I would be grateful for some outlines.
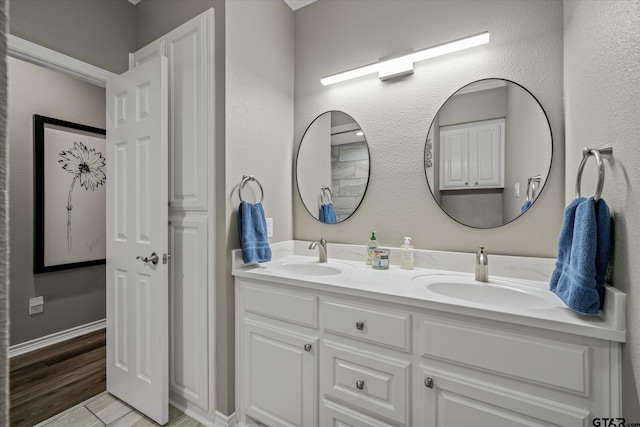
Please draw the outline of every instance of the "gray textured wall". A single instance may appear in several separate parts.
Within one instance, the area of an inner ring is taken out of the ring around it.
[[[236,212],[239,202],[237,188],[243,174],[253,174],[260,180],[265,192],[263,205],[267,217],[272,217],[274,224],[274,242],[292,239],[292,184],[294,100],[293,95],[294,67],[294,14],[282,0],[235,0],[226,2],[226,107],[225,177],[226,217],[218,217],[219,224],[224,219],[225,231],[217,236],[226,236],[226,246],[225,256],[230,256],[230,251],[239,247]],[[226,270],[227,280],[218,282],[217,301],[219,328],[226,328],[226,337],[218,337],[219,354],[224,350],[228,358],[228,375],[234,375],[234,288],[229,257]],[[229,377],[228,409],[233,410],[235,406],[233,377]]]
[[[366,195],[359,209],[348,221],[335,225],[323,225],[312,219],[294,193],[294,238],[308,239],[321,235],[333,242],[366,244],[370,229],[378,230],[381,244],[399,246],[403,236],[412,236],[416,248],[461,251],[474,251],[482,244],[490,253],[554,257],[564,206],[564,159],[562,87],[562,45],[563,35],[562,2],[539,0],[525,1],[390,1],[321,0],[295,12],[295,141],[299,142],[306,127],[317,115],[328,110],[342,110],[351,115],[362,127],[371,149],[371,177]],[[550,118],[555,144],[553,170],[542,197],[525,216],[505,226],[489,230],[477,230],[457,224],[441,211],[430,192],[424,175],[423,158],[425,140],[431,123],[440,106],[454,91],[475,80],[493,77],[506,78],[527,87],[540,101]],[[419,63],[412,76],[392,82],[382,82],[373,76],[325,87],[318,81],[321,77],[411,49],[415,50],[487,30],[492,34],[490,43],[482,47]]]
[[[11,311],[11,345],[20,343],[105,318],[105,265],[33,275],[33,173],[33,114],[37,114],[105,129],[105,94],[104,89],[17,59],[9,58],[8,63],[9,76],[8,99],[9,144],[11,169],[10,174],[10,200],[11,290],[10,295]],[[30,316],[28,312],[28,298],[44,295],[45,306],[44,313]]]
[[[35,43],[115,73],[120,73],[128,69],[128,52],[135,51],[136,21],[135,7],[127,1],[109,0],[12,0],[9,4],[10,20],[10,33]]]
[[[591,1],[564,1],[565,42],[564,47],[565,72],[564,85],[566,120],[566,203],[574,198],[574,186],[583,146],[598,147],[606,143],[613,143],[613,160],[605,166],[606,180],[602,197],[609,204],[614,220],[613,285],[627,293],[627,342],[623,347],[623,366],[622,381],[623,415],[628,422],[640,422],[640,406],[638,400],[640,385],[640,265],[637,258],[640,251],[640,122],[638,114],[640,110],[640,2],[636,0],[597,0]],[[593,159],[586,164],[582,182],[582,195],[591,196],[595,188],[597,168]]]

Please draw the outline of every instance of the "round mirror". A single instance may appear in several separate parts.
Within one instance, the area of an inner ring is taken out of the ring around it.
[[[425,169],[427,180],[433,196],[445,213],[460,223],[474,228],[493,228],[509,223],[524,213],[539,196],[549,174],[552,156],[552,136],[548,119],[538,100],[523,87],[511,81],[500,79],[485,79],[467,85],[456,92],[443,104],[432,122],[425,145]]]
[[[296,169],[297,186],[301,199],[307,210],[314,218],[324,223],[338,223],[350,217],[360,205],[367,188],[370,169],[368,144],[364,135],[357,122],[349,115],[340,111],[329,111],[320,115],[309,125],[301,141],[297,156]]]

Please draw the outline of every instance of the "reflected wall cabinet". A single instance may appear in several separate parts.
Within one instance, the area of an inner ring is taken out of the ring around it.
[[[501,119],[492,120],[442,127],[440,129],[440,190],[446,190],[504,188],[504,154],[505,120]]]

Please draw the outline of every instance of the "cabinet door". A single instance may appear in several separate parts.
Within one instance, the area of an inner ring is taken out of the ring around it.
[[[455,128],[448,130],[442,130],[440,138],[440,155],[441,159],[440,164],[440,190],[467,188],[469,185],[469,131],[466,129]]]
[[[169,64],[169,95],[170,103],[169,126],[169,203],[171,208],[189,211],[208,211],[208,173],[214,173],[208,167],[208,147],[213,147],[214,139],[212,95],[213,91],[213,11],[209,10],[141,49],[132,55],[130,66],[134,67],[158,55],[167,56]]]
[[[469,129],[469,147],[470,169],[469,173],[470,177],[470,187],[481,188],[489,188],[504,187],[504,174],[503,147],[504,119],[487,122],[483,125],[475,126]]]
[[[548,426],[581,427],[586,425],[589,418],[588,411],[512,390],[474,382],[472,378],[456,378],[439,375],[433,371],[423,370],[423,426],[430,427],[465,426],[518,427]]]
[[[246,414],[272,427],[285,426],[298,426],[311,427],[317,425],[317,338],[246,319],[243,326],[243,341],[244,351],[241,368],[243,401],[246,408]]]

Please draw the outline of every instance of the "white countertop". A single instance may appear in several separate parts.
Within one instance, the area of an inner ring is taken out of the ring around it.
[[[391,266],[389,270],[377,270],[364,263],[366,246],[354,245],[328,244],[329,262],[325,265],[341,270],[340,274],[333,275],[301,276],[285,271],[280,267],[285,264],[313,264],[318,262],[317,251],[307,250],[310,242],[291,241],[272,244],[272,262],[246,265],[242,261],[241,250],[234,250],[232,275],[239,277],[274,282],[307,289],[322,290],[360,297],[529,326],[620,342],[626,342],[626,294],[610,286],[606,286],[605,305],[599,315],[582,315],[571,310],[554,294],[548,290],[550,277],[555,263],[554,259],[489,255],[489,270],[490,284],[509,287],[532,295],[535,301],[542,302],[529,307],[475,302],[472,298],[464,299],[453,297],[430,291],[426,284],[437,279],[441,282],[458,278],[470,280],[475,266],[475,254],[419,250],[415,250],[416,267],[412,270],[403,270],[398,267],[399,248],[391,248]]]

